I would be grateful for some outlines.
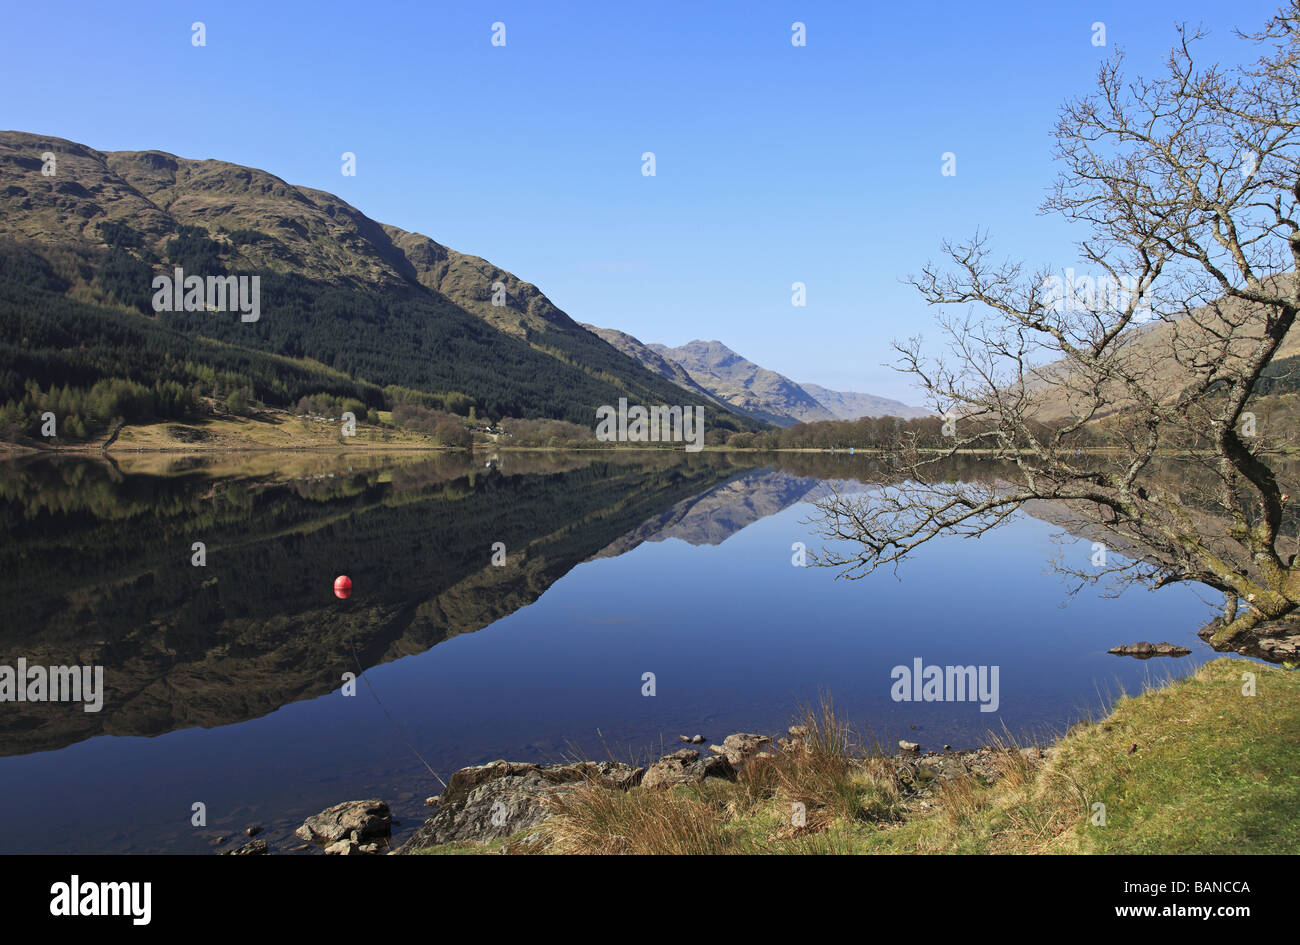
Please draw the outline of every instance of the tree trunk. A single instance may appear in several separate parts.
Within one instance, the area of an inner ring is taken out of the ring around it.
[[[1254,609],[1249,609],[1231,621],[1226,621],[1213,635],[1210,639],[1211,646],[1220,651],[1229,647],[1236,642],[1249,631],[1268,620],[1264,614]]]

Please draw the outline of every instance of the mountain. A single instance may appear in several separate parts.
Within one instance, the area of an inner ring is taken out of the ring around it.
[[[657,542],[674,538],[695,546],[718,545],[750,524],[775,514],[803,499],[821,482],[817,478],[795,476],[783,470],[768,467],[738,474],[735,478],[682,501],[643,523],[596,554],[593,558],[612,557],[626,553],[644,542]]]
[[[596,407],[625,397],[635,404],[682,403],[681,389],[577,324],[533,285],[485,260],[452,250],[423,235],[376,222],[332,193],[292,185],[265,171],[214,160],[190,160],[159,151],[102,152],[61,138],[0,131],[0,408],[22,397],[27,383],[85,388],[118,377],[149,387],[172,383],[207,394],[244,384],[263,401],[283,406],[320,391],[354,398],[382,410],[401,398],[466,414],[471,405],[487,416],[547,417],[592,426]],[[153,312],[151,279],[178,266],[188,275],[259,275],[262,317],[252,323],[226,312]],[[760,425],[710,402],[705,420],[712,429],[755,429]]]
[[[930,416],[935,412],[925,408],[909,406],[899,401],[866,393],[834,391],[816,384],[800,383],[801,387],[841,420],[854,420],[864,417],[897,416],[906,419]]]
[[[686,369],[680,364],[663,356],[631,335],[614,329],[607,329],[583,323],[583,327],[661,377],[707,401],[721,405],[722,401],[695,381]]]
[[[835,391],[816,385],[799,383],[747,360],[719,341],[693,341],[676,349],[660,344],[646,344],[624,332],[584,325],[589,330],[653,372],[687,390],[721,404],[754,420],[786,426],[798,423],[831,420],[854,420],[862,417],[897,416],[907,418],[930,415],[931,411],[907,406],[900,402],[868,394]]]
[[[834,415],[794,382],[782,375],[764,368],[742,357],[720,342],[697,340],[673,349],[660,344],[647,345],[653,352],[680,365],[695,382],[719,399],[751,417],[780,425],[834,419]]]
[[[1141,380],[1144,389],[1156,393],[1164,403],[1173,402],[1219,359],[1224,337],[1232,336],[1227,364],[1252,352],[1262,337],[1262,317],[1241,299],[1221,298],[1178,318],[1158,319],[1126,329],[1117,346],[1117,361],[1128,375]],[[1076,396],[1075,389],[1090,391],[1092,386],[1068,360],[1058,360],[1027,371],[1025,387],[1031,400],[1033,417],[1042,422],[1057,421],[1077,415],[1087,401]],[[1283,340],[1264,376],[1274,379],[1291,374],[1281,366],[1295,367],[1290,360],[1300,355],[1300,334],[1293,329]],[[1097,421],[1136,405],[1122,384],[1111,382],[1100,386],[1108,404],[1096,417]],[[1293,272],[1271,277],[1270,284],[1283,287],[1298,276]],[[1278,384],[1266,384],[1258,393],[1266,394]]]

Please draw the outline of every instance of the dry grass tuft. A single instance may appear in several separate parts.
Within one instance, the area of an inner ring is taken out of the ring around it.
[[[645,791],[635,788],[626,792],[607,788],[593,782],[587,782],[553,799],[555,815],[541,826],[539,836],[546,852],[578,854],[660,854],[677,855],[733,853],[732,846],[722,828],[722,805],[712,804],[679,791]]]

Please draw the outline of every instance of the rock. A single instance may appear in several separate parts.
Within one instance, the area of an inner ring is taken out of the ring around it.
[[[982,748],[960,753],[963,763],[968,770],[976,775],[986,784],[990,784],[1002,778],[1005,773],[1005,764],[998,751],[986,748]]]
[[[349,839],[341,839],[325,847],[324,852],[328,855],[351,855],[358,852],[358,844]]]
[[[252,837],[256,836],[259,833],[264,829],[260,826],[253,826],[248,828],[247,828],[245,832],[247,836]]]
[[[511,835],[538,825],[551,816],[553,799],[585,782],[597,783],[611,789],[627,790],[640,782],[647,770],[615,762],[584,762],[546,765],[518,762],[497,761],[489,764],[464,768],[454,773],[440,799],[438,809],[396,852],[406,854],[425,847],[451,842],[481,842]]]
[[[748,733],[736,733],[726,737],[721,746],[715,745],[710,745],[710,751],[725,756],[728,762],[735,768],[739,767],[764,744],[772,743],[772,737]]]
[[[706,740],[705,736],[701,734],[695,734],[690,740],[691,743],[696,744],[704,744]]]
[[[1244,647],[1245,655],[1256,657],[1272,663],[1295,662],[1300,655],[1300,634],[1277,639],[1269,638],[1262,638],[1255,642],[1253,646]]]
[[[919,753],[920,747],[919,743],[911,742],[904,740],[899,740],[898,745],[899,749],[903,752],[912,753]]]
[[[1279,620],[1262,623],[1244,638],[1239,638],[1228,644],[1212,644],[1211,637],[1223,626],[1222,618],[1216,617],[1198,632],[1198,636],[1210,643],[1217,652],[1234,652],[1276,664],[1295,662],[1300,655],[1300,619],[1293,616]]]
[[[783,751],[789,752],[809,749],[808,735],[809,731],[808,726],[800,725],[793,725],[788,727],[787,732],[789,737],[785,737],[777,739],[777,746]]]
[[[295,832],[301,840],[331,845],[346,838],[355,842],[371,839],[388,838],[391,834],[391,814],[387,804],[378,798],[340,803],[308,818]]]
[[[438,805],[440,801],[440,796],[436,795],[434,796],[426,797],[424,804],[427,806],[433,807]]]
[[[699,751],[694,749],[683,749],[662,757],[655,765],[670,761],[678,761],[682,763],[688,763],[693,762],[699,759]],[[654,764],[646,771],[647,776],[655,766]],[[642,786],[645,786],[645,780],[643,775]]]
[[[689,783],[697,783],[708,777],[734,779],[736,771],[725,756],[713,756],[701,760],[698,750],[684,749],[664,757],[647,769],[641,781],[642,789],[651,789]]]
[[[962,758],[949,754],[928,753],[919,760],[921,767],[930,773],[931,777],[948,780],[957,778],[967,773],[967,766]]]
[[[223,835],[216,837],[213,841],[214,845],[223,845],[229,841],[229,837]]]
[[[219,855],[265,855],[269,853],[268,845],[265,840],[253,840],[237,848],[226,851]]]
[[[972,775],[985,785],[993,783],[1005,776],[1005,761],[1000,752],[984,748],[974,750],[901,754],[894,756],[895,776],[917,799],[917,806],[924,809],[928,806],[923,800],[938,784]]]
[[[679,735],[679,740],[684,743],[691,743],[691,737],[686,735]]]
[[[701,773],[701,779],[705,777],[719,777],[727,779],[734,779],[736,775],[736,770],[725,756],[711,756],[701,760],[696,766],[692,766],[692,773],[697,770]]]
[[[1215,617],[1207,624],[1197,631],[1197,635],[1204,640],[1208,641],[1224,624],[1222,617]]]
[[[311,849],[313,844],[307,843],[303,843],[290,848],[289,852],[294,853],[303,852]]]
[[[1188,655],[1191,651],[1186,648],[1166,642],[1154,644],[1144,641],[1128,645],[1122,645],[1111,648],[1108,652],[1115,655],[1122,655],[1133,656],[1140,659],[1145,659],[1157,656],[1171,656],[1175,657]]]

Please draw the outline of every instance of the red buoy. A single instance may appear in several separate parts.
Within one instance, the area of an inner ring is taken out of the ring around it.
[[[347,575],[340,575],[335,579],[334,586],[334,592],[337,597],[344,600],[350,596],[352,588],[352,581]]]

